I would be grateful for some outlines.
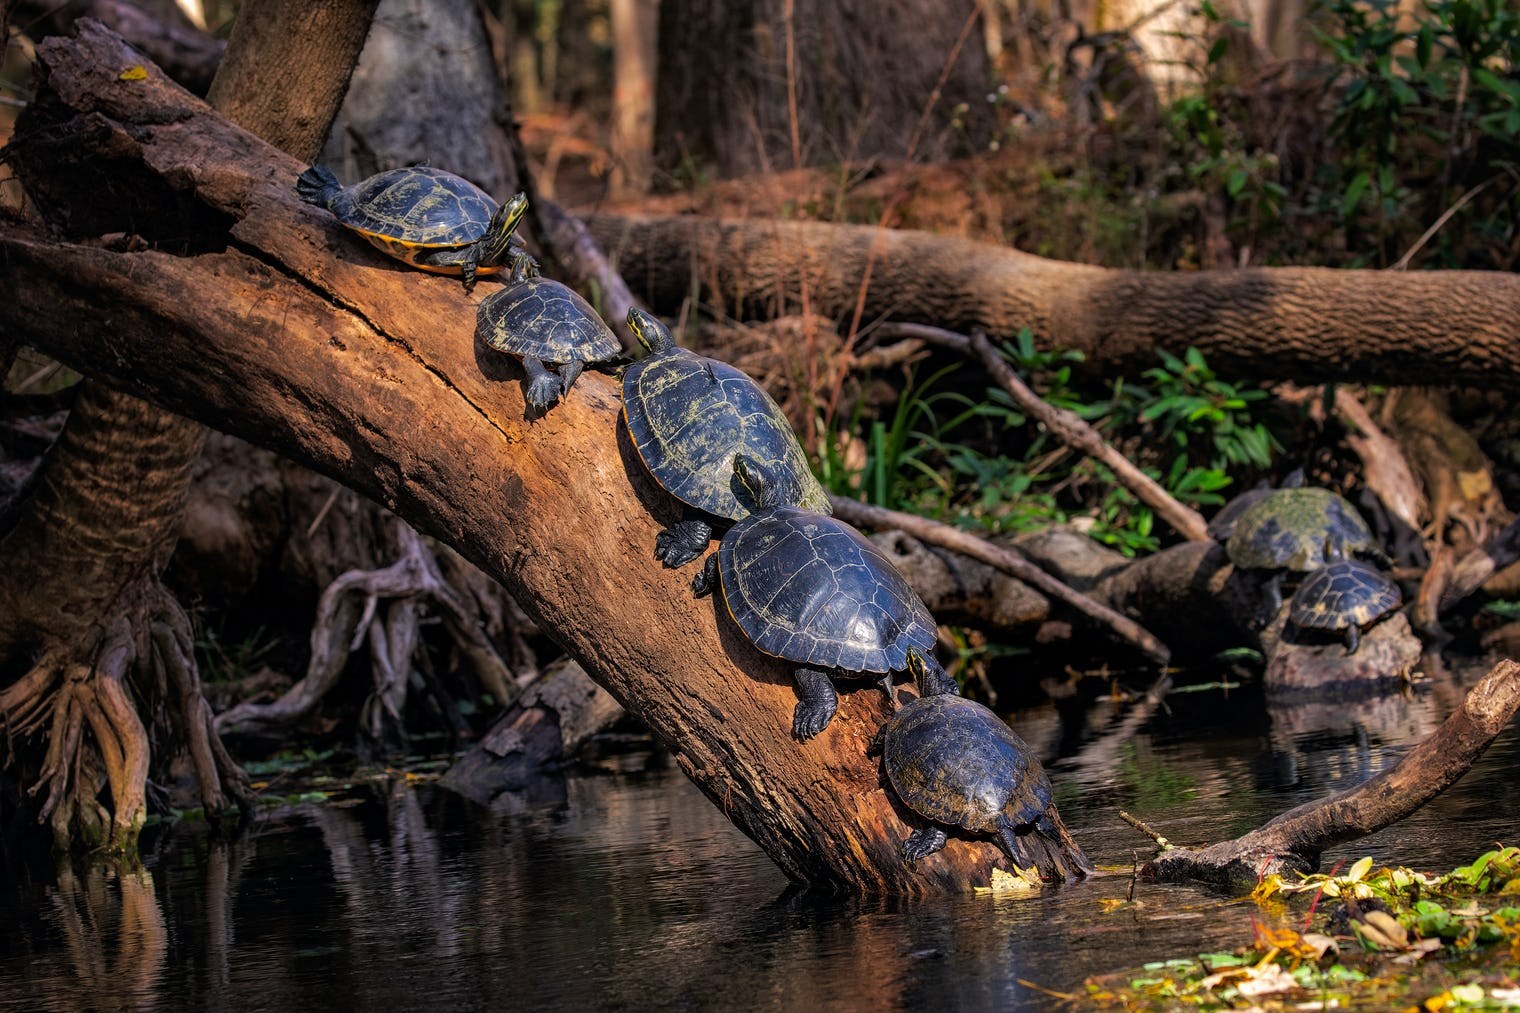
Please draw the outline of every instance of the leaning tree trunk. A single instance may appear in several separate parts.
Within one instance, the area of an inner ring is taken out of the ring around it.
[[[0,550],[7,564],[0,578],[0,599],[9,605],[0,624],[0,657],[36,656],[38,662],[0,695],[0,716],[14,732],[46,732],[48,748],[35,777],[45,792],[41,816],[51,820],[56,843],[108,844],[113,850],[132,851],[146,816],[145,788],[151,756],[150,736],[139,713],[166,708],[195,766],[204,809],[215,817],[242,791],[243,776],[222,748],[201,695],[189,619],[158,580],[181,525],[190,466],[204,441],[203,426],[85,383],[56,451],[43,463],[36,497],[22,507]],[[307,11],[305,4],[269,4],[241,21],[211,90],[212,101],[233,117],[298,153],[316,152],[340,100],[374,8],[369,0]],[[114,55],[117,88],[131,89],[146,58],[123,45]],[[273,63],[276,50],[282,51],[283,89],[256,88]],[[35,329],[7,325],[10,340],[33,343]],[[135,671],[137,685],[158,691],[136,700],[127,688]],[[108,784],[112,806],[107,817],[95,797]]]
[[[12,227],[0,234],[0,322],[27,328],[49,354],[332,473],[457,549],[504,583],[529,613],[675,752],[681,769],[793,878],[836,887],[904,893],[963,888],[988,879],[999,852],[987,842],[961,840],[910,868],[896,850],[909,831],[885,793],[865,747],[887,712],[880,692],[847,692],[837,718],[821,737],[800,746],[788,734],[796,699],[785,665],[760,655],[687,588],[691,570],[666,571],[652,558],[653,537],[678,510],[647,478],[618,426],[619,392],[612,378],[589,373],[547,417],[525,422],[520,367],[472,340],[476,302],[451,281],[399,269],[294,196],[292,186],[301,165],[238,130],[152,72],[130,89],[121,87],[114,68],[130,57],[105,33],[86,32],[76,44],[46,44],[49,121],[15,143],[12,156],[51,176],[57,195],[97,193],[105,171],[140,217],[174,216],[176,204],[200,211],[171,224],[195,237],[193,257],[49,242]],[[1025,856],[1049,873],[1082,860],[1065,831],[1058,847]]]
[[[696,218],[596,215],[587,220],[593,234],[619,267],[633,290],[659,309],[676,310],[698,285],[703,299],[736,316],[794,313],[805,284],[812,313],[865,320],[888,318],[1007,338],[1028,325],[1042,347],[1081,350],[1088,369],[1108,375],[1135,375],[1157,364],[1157,350],[1197,347],[1221,374],[1277,377],[1305,381],[1471,385],[1490,389],[1520,385],[1520,276],[1511,273],[1466,271],[1418,272],[1285,268],[1182,273],[1110,269],[1050,260],[987,243],[919,232],[833,224]],[[866,278],[863,308],[856,308]]]

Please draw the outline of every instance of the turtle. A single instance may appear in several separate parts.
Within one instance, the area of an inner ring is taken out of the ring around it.
[[[957,695],[953,681],[940,678],[923,664],[924,658],[915,652],[907,660],[921,694],[895,712],[874,738],[867,753],[879,756],[888,785],[903,805],[931,823],[912,832],[901,846],[904,859],[911,863],[941,850],[947,842],[946,827],[993,836],[1002,850],[1017,863],[1020,859],[1016,836],[1032,829],[1056,840],[1059,835],[1051,816],[1053,787],[1033,749],[988,707]]]
[[[566,394],[586,364],[609,361],[622,351],[621,343],[589,303],[574,290],[555,280],[539,276],[523,277],[482,300],[477,309],[477,336],[488,346],[521,358],[527,375],[526,401],[530,413],[543,414]],[[560,363],[557,375],[546,367],[545,363]]]
[[[895,707],[894,674],[908,667],[910,654],[917,653],[924,665],[944,675],[932,655],[938,635],[934,619],[883,551],[846,523],[783,501],[783,493],[788,487],[769,466],[737,454],[732,467],[755,509],[729,529],[691,584],[697,598],[718,592],[735,624],[760,652],[798,664],[793,673],[799,701],[793,714],[792,734],[803,742],[819,734],[831,721],[839,701],[832,679],[880,677],[880,684]]]
[[[1262,588],[1267,617],[1276,616],[1282,605],[1281,583],[1285,571],[1305,573],[1317,570],[1328,563],[1357,556],[1385,563],[1388,559],[1375,544],[1367,524],[1348,501],[1327,489],[1312,487],[1276,489],[1247,507],[1239,516],[1225,546],[1230,559],[1237,568],[1265,575]]]
[[[623,375],[623,419],[632,443],[642,463],[658,484],[686,506],[685,516],[656,536],[655,556],[668,567],[678,567],[699,557],[714,532],[709,517],[733,522],[749,514],[750,508],[738,493],[733,460],[741,452],[769,469],[782,501],[825,515],[832,511],[827,494],[811,472],[806,455],[783,411],[758,383],[740,369],[676,346],[670,331],[660,320],[635,307],[627,315],[628,326],[649,354],[628,366]]]
[[[1256,486],[1234,497],[1222,506],[1207,525],[1207,535],[1217,542],[1224,543],[1229,539],[1240,516],[1251,506],[1270,495],[1274,488],[1264,479]],[[1286,476],[1279,488],[1299,488],[1305,484],[1305,472],[1301,469],[1295,469]]]
[[[328,168],[313,165],[299,175],[295,189],[304,202],[332,211],[338,221],[387,254],[424,271],[461,276],[467,292],[473,288],[477,275],[499,272],[506,265],[517,276],[537,274],[537,264],[514,233],[529,204],[525,193],[518,193],[502,204],[463,177],[424,164],[384,171],[346,188]]]
[[[1340,560],[1326,565],[1308,576],[1289,601],[1289,619],[1297,627],[1316,630],[1343,631],[1347,656],[1357,651],[1362,630],[1398,607],[1403,600],[1398,584],[1380,570],[1359,560]]]

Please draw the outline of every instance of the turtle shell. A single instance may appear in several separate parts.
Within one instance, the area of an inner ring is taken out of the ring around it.
[[[883,673],[905,669],[910,647],[928,655],[936,644],[936,625],[932,616],[883,552],[849,525],[828,516],[790,506],[769,507],[741,519],[724,537],[718,549],[720,579],[727,608],[739,628],[762,652],[802,664],[837,669],[845,673]]]
[[[1402,597],[1398,584],[1381,571],[1361,561],[1348,560],[1329,563],[1305,579],[1290,601],[1290,619],[1299,626],[1313,629],[1340,630],[1352,626],[1365,626],[1401,605]]]
[[[825,515],[832,511],[826,493],[812,473],[805,453],[781,408],[747,373],[723,362],[675,347],[649,355],[629,366],[623,377],[624,419],[632,442],[648,471],[664,489],[691,507],[735,521],[749,514],[751,508],[736,493],[741,491],[732,466],[736,454],[741,452],[765,467],[783,487],[779,500]]]
[[[486,193],[464,178],[430,166],[415,166],[383,171],[341,191],[329,207],[339,221],[388,252],[407,260],[406,249],[465,246],[480,239],[486,232],[499,204]]]
[[[532,277],[507,286],[482,300],[477,311],[477,336],[492,348],[520,356],[530,356],[553,363],[606,361],[622,351],[618,339],[586,300],[568,286],[548,278]]]
[[[1207,535],[1218,542],[1226,542],[1232,533],[1240,517],[1247,509],[1269,496],[1273,491],[1270,487],[1264,486],[1245,491],[1225,503],[1207,524]]]
[[[1319,569],[1329,562],[1347,558],[1359,551],[1374,551],[1372,533],[1353,506],[1339,495],[1321,488],[1306,487],[1273,490],[1247,507],[1239,516],[1226,544],[1228,554],[1235,566],[1256,569],[1282,569],[1305,572]]]
[[[1035,822],[1052,804],[1052,788],[1041,763],[1030,747],[1003,720],[985,706],[949,693],[918,698],[902,707],[887,723],[882,741],[883,761],[889,781],[904,804],[929,820],[977,832],[996,832],[1003,820],[1015,828]]]

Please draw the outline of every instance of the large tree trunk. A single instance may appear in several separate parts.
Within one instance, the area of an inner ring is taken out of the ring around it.
[[[990,73],[978,30],[975,0],[917,0],[885,4],[872,0],[743,0],[664,0],[659,13],[655,156],[663,168],[713,165],[721,176],[879,157],[938,159],[984,150],[994,125],[986,93]]]
[[[48,749],[35,776],[46,791],[42,812],[60,846],[76,841],[130,852],[146,816],[145,786],[151,758],[150,737],[137,711],[158,712],[164,700],[194,764],[205,810],[215,817],[241,789],[241,773],[222,749],[200,689],[188,619],[158,580],[181,525],[190,466],[204,439],[204,427],[123,396],[86,385],[38,479],[39,494],[23,504],[0,552],[8,564],[0,578],[0,600],[9,600],[15,625],[0,634],[0,658],[19,659],[33,651],[41,660],[0,695],[0,713],[13,729],[47,732]],[[268,4],[238,22],[234,40],[212,86],[212,97],[228,114],[304,156],[316,151],[337,108],[373,11],[373,0],[357,0],[312,11],[300,4]],[[145,57],[119,43],[114,55],[118,87],[130,88]],[[280,49],[287,89],[258,89]],[[98,760],[76,763],[88,725]],[[136,671],[138,684],[157,691],[135,701],[128,690],[128,676]],[[102,781],[110,788],[112,806],[108,819],[95,800]],[[10,340],[32,342],[32,329],[7,326]]]
[[[688,571],[667,571],[651,557],[655,533],[678,512],[648,478],[618,428],[618,386],[606,376],[586,374],[564,402],[533,424],[525,421],[519,366],[473,341],[475,302],[453,282],[399,269],[293,195],[297,163],[234,128],[154,73],[126,90],[113,69],[129,57],[102,33],[89,33],[77,44],[51,43],[41,51],[58,97],[45,104],[52,121],[16,144],[14,156],[51,170],[57,193],[92,193],[106,172],[125,196],[153,201],[135,213],[173,215],[165,193],[204,210],[174,225],[195,235],[195,257],[50,243],[11,227],[0,242],[8,267],[0,279],[0,323],[27,329],[48,353],[335,475],[459,550],[506,585],[530,614],[675,751],[682,769],[794,878],[858,890],[913,893],[986,883],[999,852],[985,841],[953,840],[944,851],[908,868],[896,850],[908,832],[864,752],[887,710],[879,692],[849,692],[828,732],[803,746],[791,740],[788,727],[796,699],[786,665],[759,655],[707,602],[691,598]],[[1025,856],[1049,873],[1081,863],[1080,851],[1064,832],[1055,847]]]
[[[587,223],[634,290],[658,309],[675,310],[699,285],[703,299],[732,315],[782,315],[802,305],[798,284],[806,285],[811,312],[842,318],[905,320],[966,332],[979,328],[1004,338],[1029,325],[1041,346],[1083,351],[1087,368],[1108,375],[1135,375],[1157,364],[1156,349],[1199,348],[1219,374],[1317,381],[1470,385],[1490,389],[1520,385],[1520,275],[1469,271],[1417,272],[1284,268],[1178,273],[1110,269],[1050,260],[995,245],[913,231],[818,223],[597,215]],[[855,309],[865,284],[863,311]]]

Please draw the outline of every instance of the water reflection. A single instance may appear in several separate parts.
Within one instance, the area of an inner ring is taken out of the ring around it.
[[[841,900],[791,892],[775,867],[674,770],[570,778],[561,799],[504,798],[485,808],[433,786],[397,779],[369,785],[341,804],[280,809],[240,840],[219,843],[189,824],[159,834],[144,872],[13,875],[0,886],[0,1009],[153,1008],[157,1009],[692,1008],[750,1009],[1046,1006],[1050,998],[1020,981],[1059,991],[1075,989],[1084,977],[1180,953],[1247,943],[1254,909],[1207,892],[1140,884],[1135,905],[1106,915],[1100,902],[1125,896],[1133,852],[1148,853],[1147,841],[1115,816],[1120,807],[1137,812],[1175,840],[1201,843],[1231,835],[1278,811],[1376,771],[1442,717],[1449,703],[1429,692],[1386,706],[1284,714],[1238,693],[1227,706],[1217,694],[1178,694],[1123,740],[1103,737],[1126,717],[1106,703],[1091,705],[1077,734],[1052,710],[1017,715],[1030,740],[1073,752],[1053,759],[1068,820],[1093,858],[1119,873],[1025,898],[956,897],[912,902]],[[1519,751],[1512,731],[1449,794],[1405,824],[1343,851],[1428,867],[1451,864],[1511,831],[1520,796],[1513,773]],[[1107,772],[1079,756],[1084,742],[1102,742],[1114,760]]]

